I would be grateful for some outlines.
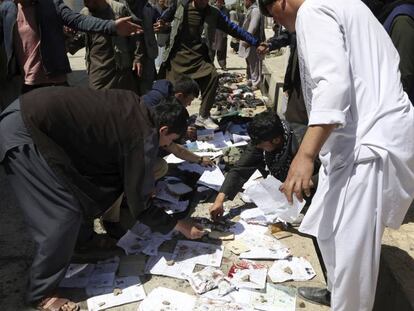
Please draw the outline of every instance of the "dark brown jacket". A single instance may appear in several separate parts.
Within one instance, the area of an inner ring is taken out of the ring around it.
[[[149,199],[154,187],[153,166],[157,156],[159,142],[157,122],[153,115],[133,92],[122,90],[93,90],[81,88],[53,87],[36,90],[21,97],[21,107],[23,119],[35,143],[50,166],[81,203],[86,217],[96,217],[106,210],[124,191],[133,216],[158,231],[167,232],[173,228],[176,222],[162,210],[152,207]]]

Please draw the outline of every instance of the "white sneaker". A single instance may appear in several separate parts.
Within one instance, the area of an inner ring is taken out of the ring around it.
[[[199,116],[196,120],[195,123],[196,126],[203,127],[207,129],[212,129],[214,130],[218,128],[218,126],[210,117],[206,118],[203,118]]]

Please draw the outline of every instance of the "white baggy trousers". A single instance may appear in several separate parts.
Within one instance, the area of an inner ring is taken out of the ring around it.
[[[381,159],[377,158],[366,162],[355,164],[348,184],[344,200],[344,205],[336,229],[328,239],[317,239],[327,269],[328,279],[328,288],[331,292],[331,308],[335,311],[370,311],[373,307],[379,268],[381,241],[384,230],[384,226],[382,222],[382,189],[383,171]]]

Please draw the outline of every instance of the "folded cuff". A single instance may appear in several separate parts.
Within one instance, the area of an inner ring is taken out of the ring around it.
[[[346,115],[343,111],[337,110],[332,110],[328,109],[326,110],[312,110],[309,117],[309,121],[308,125],[311,126],[311,125],[326,124],[336,124],[341,128],[346,126]]]

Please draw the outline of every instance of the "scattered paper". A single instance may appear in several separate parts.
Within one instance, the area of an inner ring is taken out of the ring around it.
[[[127,255],[142,253],[151,256],[157,255],[159,246],[166,241],[171,239],[173,235],[174,230],[166,234],[162,234],[158,232],[152,232],[149,227],[139,222],[138,222],[118,241],[117,246],[122,247]]]
[[[113,285],[115,278],[115,272],[101,273],[95,273],[95,270],[90,277],[87,288],[87,292],[89,288],[89,290],[93,290],[93,288],[100,288],[109,287]]]
[[[272,223],[276,220],[277,216],[275,215],[265,215],[261,209],[259,208],[250,208],[252,209],[247,209],[241,212],[240,217],[245,221],[250,224],[255,224],[264,226]]]
[[[132,277],[122,277],[116,279],[113,286],[113,291],[110,293],[89,298],[87,301],[88,309],[90,311],[95,311],[107,309],[112,307],[129,303],[142,300],[146,297],[145,292],[140,280],[136,275]]]
[[[230,294],[234,300],[242,304],[252,306],[255,310],[270,311],[295,311],[296,305],[296,289],[289,287],[278,285],[271,284],[267,283],[266,290],[261,290],[261,291],[246,289],[241,289]]]
[[[316,274],[311,264],[305,258],[301,257],[292,257],[286,260],[281,260],[275,261],[269,271],[269,276],[274,283],[278,283],[287,281],[291,280],[298,281],[304,281],[309,280],[316,276]]]
[[[271,175],[270,175],[265,179],[261,180],[253,184],[245,190],[246,195],[258,206],[266,216],[270,217],[271,215],[276,218],[277,217],[286,222],[292,222],[299,216],[300,212],[305,205],[305,201],[299,202],[295,196],[293,198],[293,205],[289,204],[284,194],[279,189],[282,183]]]
[[[173,258],[175,262],[187,261],[207,266],[220,267],[223,254],[224,247],[221,245],[217,245],[198,242],[183,240],[178,241],[174,251],[174,255]]]
[[[232,134],[233,142],[236,143],[245,142],[249,142],[251,140],[250,136],[246,135],[234,134]]]
[[[197,129],[197,140],[200,141],[209,141],[214,139],[215,134],[213,129]]]
[[[196,297],[194,296],[170,289],[162,287],[158,287],[153,290],[140,304],[137,311],[193,311],[196,301]]]
[[[196,311],[253,311],[255,310],[251,307],[247,305],[243,305],[236,302],[231,302],[220,300],[215,300],[207,298],[201,298],[197,299],[193,310]]]
[[[225,278],[224,274],[221,270],[211,267],[205,267],[204,269],[198,272],[190,274],[188,277],[188,280],[192,288],[197,294],[201,294],[209,291],[213,289],[218,286],[219,282]]]
[[[231,279],[232,284],[234,284],[238,289],[243,288],[264,289],[266,285],[266,279],[268,270],[266,265],[253,263],[253,262],[244,260],[232,265],[228,274]]]
[[[239,258],[248,259],[273,259],[271,260],[285,259],[291,256],[291,254],[287,248],[277,249],[276,250],[261,248],[251,248],[250,252],[241,253],[239,257]]]
[[[213,189],[217,191],[219,191],[223,183],[225,178],[222,172],[218,166],[214,166],[214,167],[210,169],[206,169],[201,176],[197,184],[201,184]]]
[[[247,246],[246,243],[244,243],[242,239],[238,239],[230,242],[226,244],[226,248],[227,248],[232,252],[237,255],[241,254],[250,250],[250,247]]]
[[[150,257],[148,261],[145,269],[147,273],[150,273],[156,275],[162,275],[175,278],[182,279],[187,279],[188,276],[191,275],[195,267],[195,263],[186,261],[177,262],[173,262],[172,257],[173,259],[173,254],[161,252],[156,256]]]
[[[263,176],[259,170],[256,170],[248,180],[242,187],[245,190],[253,184],[257,182],[259,179],[263,179]]]

